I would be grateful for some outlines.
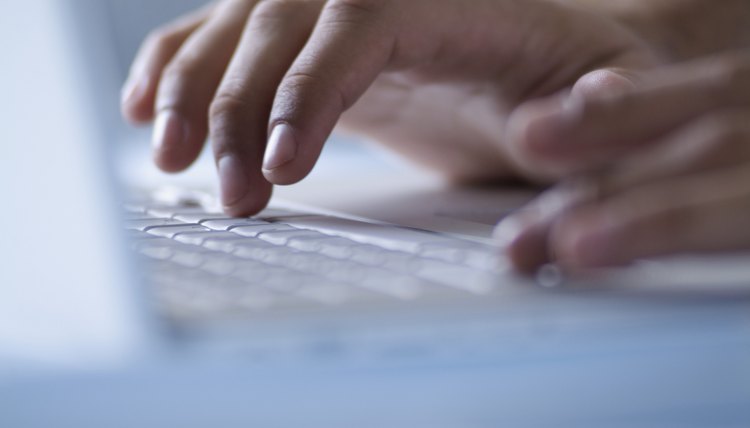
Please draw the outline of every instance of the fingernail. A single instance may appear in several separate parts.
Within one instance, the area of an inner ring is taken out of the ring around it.
[[[148,84],[148,80],[145,78],[135,78],[131,77],[125,83],[121,92],[121,104],[124,105],[129,104],[136,98],[140,97],[144,92]]]
[[[245,197],[248,192],[248,181],[242,167],[242,163],[233,155],[229,154],[220,158],[217,165],[220,182],[221,196],[221,200],[224,207],[231,207],[236,204]]]
[[[297,144],[293,134],[293,130],[291,126],[285,123],[280,123],[274,127],[268,141],[264,157],[263,169],[268,171],[273,170],[290,162],[295,158],[297,150]]]
[[[152,138],[152,145],[155,150],[159,150],[170,149],[182,146],[187,138],[187,133],[186,122],[175,112],[171,110],[164,110],[159,112],[154,123]]]

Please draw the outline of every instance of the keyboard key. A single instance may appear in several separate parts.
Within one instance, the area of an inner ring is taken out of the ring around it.
[[[179,242],[173,240],[151,235],[153,239],[144,239],[136,241],[131,243],[131,247],[136,250],[139,251],[146,249],[157,248],[184,248],[185,245]]]
[[[495,247],[476,243],[462,242],[447,244],[439,244],[423,245],[420,249],[419,254],[424,257],[437,259],[453,263],[461,264],[479,269],[488,270],[494,270],[498,264],[500,257]]]
[[[499,278],[493,269],[498,260],[494,247],[435,234],[272,208],[252,218],[227,218],[225,214],[205,211],[197,204],[152,203],[140,201],[128,205],[126,226],[132,247],[147,264],[150,277],[157,286],[158,293],[170,313],[179,313],[183,316],[224,316],[228,313],[319,305],[338,305],[353,302],[381,302],[418,299],[424,296],[457,297],[492,292]]]
[[[359,243],[345,238],[336,237],[328,239],[315,241],[315,245],[319,245],[319,249],[317,251],[326,256],[338,259],[347,259],[352,255],[354,246],[359,245]]]
[[[188,223],[195,223],[200,224],[206,221],[210,220],[223,219],[227,219],[227,215],[223,213],[215,213],[200,212],[196,213],[179,213],[173,216],[174,219]]]
[[[247,238],[239,236],[236,234],[230,234],[233,236],[217,236],[219,237],[212,236],[204,240],[202,246],[209,249],[228,253],[232,253],[240,246],[253,242],[252,238]],[[213,234],[222,234],[226,232],[213,232]]]
[[[288,293],[283,293],[238,279],[232,276],[218,276],[192,269],[186,268],[178,271],[177,275],[166,275],[162,273],[156,276],[161,276],[161,281],[157,281],[160,299],[166,308],[173,316],[186,318],[211,316],[222,317],[263,310],[296,308],[318,303],[310,299],[305,300]]]
[[[297,229],[288,225],[283,224],[279,224],[269,223],[270,224],[265,224],[242,226],[234,227],[230,229],[231,232],[242,236],[255,238],[262,233],[272,231],[293,230]]]
[[[245,226],[249,226],[268,225],[269,223],[263,220],[248,218],[224,218],[220,219],[212,219],[200,222],[204,226],[215,230],[226,231],[236,227]]]
[[[503,260],[500,253],[496,250],[487,252],[483,251],[474,251],[470,250],[466,252],[464,263],[467,266],[479,269],[491,271],[496,271],[500,270],[504,267]]]
[[[288,250],[285,252],[278,251],[272,256],[266,256],[263,261],[296,270],[302,272],[316,275],[329,276],[330,272],[336,269],[339,262],[317,254],[295,252]]]
[[[375,266],[379,266],[385,263],[389,255],[389,251],[377,246],[365,244],[351,246],[351,254],[349,259],[366,265]]]
[[[321,232],[344,237],[362,243],[376,245],[387,249],[411,252],[417,252],[421,245],[430,243],[451,242],[456,240],[438,234],[411,229],[369,223],[333,217],[321,216],[307,216],[305,217],[285,219],[284,222],[295,227],[313,229]]]
[[[186,244],[195,245],[203,245],[210,240],[237,240],[237,235],[229,232],[209,231],[202,231],[200,232],[187,232],[178,234],[174,238],[175,240]]]
[[[308,252],[319,252],[321,248],[321,240],[335,239],[337,238],[332,238],[328,235],[324,235],[325,237],[315,239],[311,239],[307,238],[300,239],[290,238],[286,245],[290,248],[301,251]]]
[[[219,253],[211,252],[209,253],[203,253],[203,264],[200,265],[200,269],[219,276],[225,276],[231,274],[236,268],[239,262],[233,257],[224,253]]]
[[[311,215],[308,213],[273,207],[269,207],[271,208],[266,208],[256,215],[257,218],[267,220],[274,220],[282,218],[296,217],[305,216]]]
[[[222,291],[226,297],[227,307],[239,310],[247,310],[245,309],[257,310],[268,309],[275,305],[278,305],[281,301],[278,294],[262,287],[249,285],[238,280],[228,278],[223,280],[220,286]]]
[[[365,278],[368,273],[365,266],[343,260],[333,259],[327,259],[320,255],[321,258],[315,263],[311,263],[307,267],[309,271],[326,277],[333,280],[352,284],[357,283]]]
[[[283,258],[289,255],[292,251],[291,249],[274,245],[263,241],[257,242],[247,242],[240,244],[235,244],[235,248],[233,254],[241,258],[249,259],[258,261],[262,261],[273,264],[279,264],[283,262]]]
[[[211,229],[195,224],[190,225],[190,224],[181,223],[177,225],[157,226],[152,226],[147,228],[146,232],[153,235],[169,238],[174,238],[180,234],[185,233],[206,232]]]
[[[361,279],[357,280],[356,285],[363,287],[404,300],[410,300],[418,297],[422,292],[420,281],[415,278],[399,274],[383,269],[368,267],[358,269],[364,274]]]
[[[269,276],[280,273],[278,269],[261,263],[249,260],[242,260],[237,263],[234,270],[231,274],[231,277],[242,281],[248,284],[258,284]]]
[[[328,238],[330,236],[318,232],[307,229],[294,229],[290,230],[273,230],[260,234],[257,238],[276,245],[286,245],[291,239],[300,240],[311,240]]]
[[[182,266],[197,268],[201,266],[205,261],[205,255],[207,254],[207,250],[200,249],[200,247],[194,247],[190,246],[177,250],[173,250],[173,254],[171,261]]]
[[[131,242],[139,242],[144,240],[148,240],[159,239],[159,237],[134,229],[129,229],[131,230],[126,230],[126,239]]]
[[[413,273],[417,276],[436,283],[458,288],[477,294],[485,294],[491,292],[495,286],[498,279],[496,275],[459,265],[436,260],[422,259],[420,262],[420,268]]]
[[[305,283],[307,276],[301,273],[282,269],[269,269],[264,272],[264,277],[257,282],[258,285],[268,289],[286,293],[293,293],[300,289]]]
[[[155,227],[170,226],[174,226],[185,225],[185,223],[170,219],[166,219],[154,218],[156,219],[151,219],[135,220],[125,221],[125,228],[130,230],[147,231],[151,228]]]
[[[404,274],[410,274],[416,270],[421,268],[421,258],[406,253],[392,252],[388,253],[384,263],[381,264],[380,267]]]

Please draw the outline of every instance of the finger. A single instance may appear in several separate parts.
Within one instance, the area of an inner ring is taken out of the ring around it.
[[[743,166],[714,173],[673,179],[641,186],[607,199],[600,203],[588,204],[568,213],[554,225],[549,240],[559,263],[570,269],[577,269],[623,265],[636,259],[679,253],[730,251],[750,248],[750,228],[747,223],[750,209],[750,166]]]
[[[588,73],[578,80],[572,89],[550,97],[530,101],[515,110],[508,121],[507,139],[509,154],[526,175],[540,182],[550,181],[566,175],[570,172],[570,165],[558,162],[554,159],[550,161],[542,156],[538,156],[534,145],[528,142],[538,140],[538,133],[547,130],[546,121],[550,120],[554,121],[561,110],[568,108],[571,103],[579,103],[587,99],[608,96],[613,96],[633,90],[638,79],[634,72],[614,68],[598,70]],[[606,145],[598,148],[597,155],[608,149],[616,149]],[[607,152],[602,156],[609,156]]]
[[[493,235],[496,242],[517,270],[524,273],[532,273],[542,266],[554,260],[554,255],[549,244],[549,237],[555,221],[566,213],[582,204],[597,198],[598,190],[590,180],[569,180],[548,190],[517,212],[503,219],[497,226]]]
[[[264,207],[270,197],[271,186],[262,175],[262,161],[266,143],[269,116],[276,90],[282,78],[307,40],[314,26],[324,1],[294,0],[275,1],[269,0],[259,4],[253,11],[244,32],[238,48],[217,91],[210,109],[211,138],[221,182],[221,198],[226,212],[233,215],[252,215]]]
[[[555,253],[553,244],[550,239],[554,224],[568,212],[585,210],[586,206],[594,206],[600,198],[614,197],[645,185],[720,169],[730,169],[750,162],[750,127],[747,123],[747,114],[743,111],[732,114],[723,114],[706,118],[669,137],[666,141],[617,165],[613,170],[595,177],[577,180],[577,189],[574,193],[570,184],[559,186],[547,192],[520,213],[498,225],[498,233],[506,244],[506,252],[515,267],[524,272],[532,272],[545,263],[551,262]]]
[[[547,104],[545,109],[539,109],[533,117],[526,117],[516,145],[520,147],[519,151],[528,163],[544,165],[554,164],[559,169],[570,171],[595,168],[611,161],[622,153],[662,137],[666,133],[694,119],[715,109],[742,106],[750,101],[750,60],[742,58],[729,61],[708,61],[640,75],[641,82],[636,89],[612,96],[582,98],[578,97],[567,103]]]
[[[526,274],[532,274],[540,267],[548,263],[552,258],[548,251],[549,247],[547,238],[550,232],[551,222],[539,212],[533,211],[521,214],[517,213],[501,221],[495,229],[493,236],[496,243],[503,252],[512,266],[519,272]]]
[[[188,38],[165,69],[160,79],[156,103],[157,116],[154,126],[153,142],[155,163],[163,170],[173,172],[187,168],[198,156],[208,133],[208,113],[209,105],[235,49],[243,28],[253,6],[253,1],[225,1],[218,4],[210,18]]]
[[[721,169],[726,169],[750,162],[750,111],[742,110],[736,112],[714,114],[701,119],[671,134],[660,141],[652,148],[636,153],[597,178],[599,182],[600,196],[613,195],[633,187],[662,180]]]
[[[166,66],[184,42],[195,30],[201,26],[210,15],[213,9],[214,4],[210,4],[200,9],[150,33],[140,48],[133,62],[127,79],[123,86],[121,97],[121,107],[123,116],[129,121],[135,124],[148,122],[153,119],[155,98],[160,76]]]
[[[263,165],[264,176],[274,184],[289,184],[300,180],[311,170],[319,155],[323,145],[342,113],[354,103],[387,65],[391,56],[396,30],[386,15],[386,7],[395,3],[348,0],[344,1],[333,0],[327,3],[308,42],[281,82],[273,104],[269,124],[270,136]]]

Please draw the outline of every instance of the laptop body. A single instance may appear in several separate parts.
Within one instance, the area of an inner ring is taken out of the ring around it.
[[[48,53],[33,56],[41,62],[19,61],[16,99],[24,100],[23,79],[34,76],[33,84],[44,89],[49,101],[22,112],[5,126],[9,141],[17,141],[2,159],[3,183],[11,208],[3,213],[4,225],[34,224],[28,228],[10,228],[3,249],[3,351],[0,388],[0,426],[102,426],[154,426],[167,423],[191,426],[302,425],[379,426],[737,426],[748,419],[750,380],[746,280],[744,259],[712,261],[713,269],[691,262],[653,265],[594,280],[601,290],[545,290],[531,281],[507,276],[493,297],[424,304],[420,301],[370,309],[342,307],[217,323],[173,325],[153,305],[148,284],[138,282],[138,259],[130,255],[120,205],[126,194],[111,177],[112,153],[101,142],[106,134],[92,125],[94,114],[86,105],[86,77],[91,69],[54,53],[67,51],[65,11],[55,2],[40,1],[20,8],[25,11],[3,26],[17,36],[35,32],[18,23],[33,20],[56,36],[31,39],[18,51]],[[319,189],[287,194],[292,201],[274,201],[274,206],[389,228],[443,235],[472,242],[486,240],[491,226],[484,216],[511,207],[523,196],[496,190],[499,206],[487,207],[488,191],[445,190],[427,180],[410,189],[358,201],[334,196],[337,190],[322,178]],[[325,207],[306,199],[317,193],[330,197]],[[459,198],[462,210],[448,202]]]

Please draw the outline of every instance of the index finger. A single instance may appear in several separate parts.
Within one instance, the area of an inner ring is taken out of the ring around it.
[[[750,103],[750,60],[746,59],[737,61],[706,61],[640,74],[640,80],[635,87],[612,95],[575,97],[570,102],[557,99],[535,102],[530,106],[522,109],[513,117],[511,144],[521,160],[538,169],[551,170],[560,175],[599,168],[618,158],[624,153],[650,143],[678,127],[712,110]]]
[[[343,1],[335,0],[327,3],[309,40],[279,85],[269,120],[269,138],[263,165],[263,171],[266,178],[274,184],[289,184],[300,180],[309,173],[317,159],[325,141],[332,131],[341,114],[357,100],[387,66],[392,52],[396,30],[388,19],[386,8],[389,2]]]

